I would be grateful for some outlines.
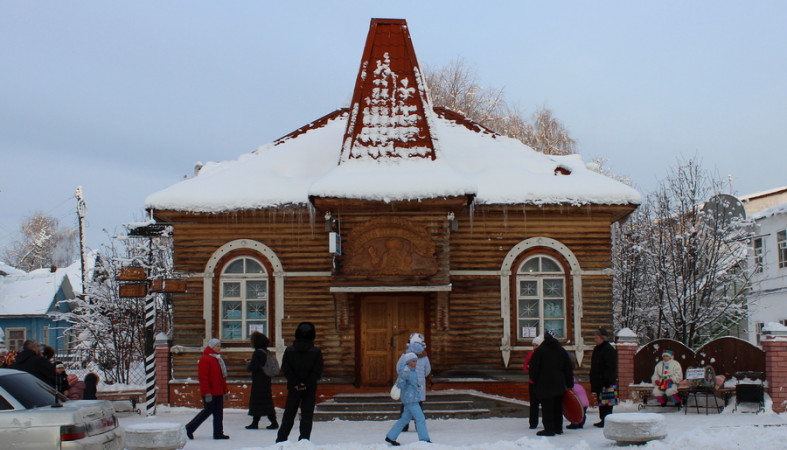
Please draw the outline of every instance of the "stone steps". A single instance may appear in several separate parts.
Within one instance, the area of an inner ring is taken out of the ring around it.
[[[514,400],[490,396],[474,391],[434,391],[428,393],[423,406],[427,419],[447,419],[456,418],[475,419],[495,417],[527,417],[528,412],[527,403]],[[318,404],[315,409],[314,420],[318,421],[341,420],[355,421],[378,420],[397,420],[400,415],[401,402],[393,400],[385,393],[366,393],[364,394],[338,394],[332,399]]]

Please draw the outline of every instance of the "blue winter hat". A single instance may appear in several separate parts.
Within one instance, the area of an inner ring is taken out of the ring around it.
[[[417,355],[415,353],[409,352],[404,355],[404,360],[405,364],[408,364],[413,361],[417,361],[418,359]]]
[[[208,341],[208,347],[212,347],[211,348],[218,344],[222,343],[221,342],[218,338],[213,338]]]
[[[409,351],[416,354],[420,354],[424,352],[425,349],[423,344],[419,342],[411,342],[409,346]]]

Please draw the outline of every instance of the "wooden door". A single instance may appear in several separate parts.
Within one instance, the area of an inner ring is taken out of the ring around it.
[[[393,383],[395,374],[395,365],[399,357],[406,348],[410,334],[416,332],[424,333],[424,295],[370,295],[361,298],[360,331],[361,353],[360,368],[361,384],[365,386],[388,386]]]

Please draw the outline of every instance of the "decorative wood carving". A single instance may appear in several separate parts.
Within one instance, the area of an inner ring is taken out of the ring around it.
[[[449,292],[442,291],[436,293],[437,304],[436,305],[436,313],[435,326],[438,331],[449,331]]]
[[[336,329],[343,332],[349,328],[349,320],[350,314],[348,297],[346,293],[334,293],[335,323]]]
[[[394,217],[384,217],[373,220],[349,233],[345,246],[347,263],[344,270],[347,275],[378,276],[429,276],[436,274],[438,266],[435,256],[435,246],[427,229],[415,227],[408,221]]]

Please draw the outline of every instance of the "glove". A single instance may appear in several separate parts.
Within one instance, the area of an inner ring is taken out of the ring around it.
[[[213,397],[212,394],[209,393],[204,396],[203,401],[205,405],[213,401]]]
[[[229,400],[229,393],[225,393],[223,397],[224,397],[224,400],[225,402]]]

